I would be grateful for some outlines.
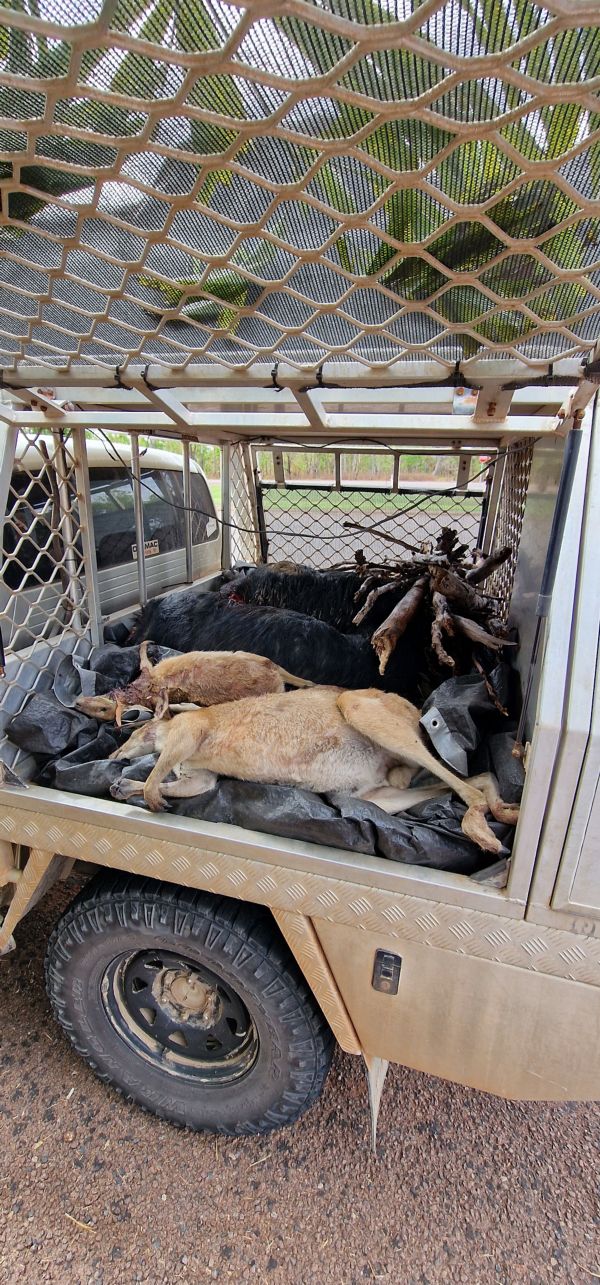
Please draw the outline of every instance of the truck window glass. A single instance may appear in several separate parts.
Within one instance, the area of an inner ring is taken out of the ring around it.
[[[99,570],[121,565],[135,560],[136,541],[132,483],[122,470],[116,467],[91,471],[91,491],[97,559]],[[177,470],[142,470],[142,494],[145,538],[148,557],[184,548],[183,478]],[[203,516],[193,523],[193,542],[198,545],[216,532],[216,522],[212,521],[213,531],[207,534],[209,520]],[[195,499],[197,488],[194,484],[201,483],[201,508],[213,512],[212,502],[203,478],[195,475],[192,481],[192,493]]]
[[[5,585],[12,590],[31,588],[49,583],[58,577],[56,563],[44,552],[51,537],[52,498],[50,485],[40,473],[39,481],[32,484],[29,475],[14,472],[3,535],[3,577]],[[116,466],[90,470],[90,485],[98,566],[100,570],[133,562],[136,542],[132,483],[121,467]],[[145,541],[154,541],[152,547],[160,554],[184,548],[183,478],[177,470],[142,470]],[[192,538],[194,544],[201,544],[217,535],[216,519],[205,515],[215,513],[212,499],[203,476],[192,474],[192,499],[193,505]]]
[[[193,511],[192,530],[193,544],[200,543],[215,538],[218,531],[216,519],[214,515],[214,504],[205,478],[199,474],[191,474],[191,487]]]

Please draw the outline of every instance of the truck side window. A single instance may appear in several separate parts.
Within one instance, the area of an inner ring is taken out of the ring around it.
[[[29,475],[14,472],[4,527],[3,548],[3,579],[6,586],[13,590],[39,587],[60,580],[57,562],[61,557],[52,547],[52,495],[50,485],[41,473],[37,483],[32,484]],[[102,570],[133,562],[136,542],[132,484],[129,475],[121,468],[116,466],[90,470],[90,484],[98,568]],[[184,549],[183,476],[178,470],[142,469],[142,491],[145,541],[154,541],[158,554]],[[214,538],[217,531],[214,507],[210,492],[203,477],[192,473],[192,540],[195,545]]]
[[[130,477],[119,468],[91,469],[90,480],[98,570],[133,562],[136,541],[132,483]],[[148,556],[175,551],[184,548],[183,478],[177,470],[142,469],[142,496],[145,540],[153,542],[147,550]],[[203,489],[201,507],[207,512],[214,512],[211,498],[203,478],[193,474],[192,493],[195,499],[194,483],[201,482]],[[206,534],[208,519],[200,517],[199,521],[193,523],[193,543],[200,543],[211,536]],[[216,532],[214,518],[211,525]]]
[[[215,538],[218,530],[215,513],[213,500],[204,476],[198,474],[191,474],[191,487],[193,511],[192,530],[192,540],[195,545]]]

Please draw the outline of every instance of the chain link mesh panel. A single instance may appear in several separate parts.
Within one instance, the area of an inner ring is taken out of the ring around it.
[[[288,5],[182,0],[176,7],[138,0],[4,0],[0,52],[0,304],[0,362],[5,366],[157,363],[182,370],[191,362],[243,370],[258,360],[276,360],[314,372],[328,359],[384,369],[425,357],[447,370],[482,355],[515,359],[531,367],[591,349],[598,334],[600,303],[599,221],[600,127],[597,92],[600,69],[600,12],[596,2],[437,0],[293,0]]]
[[[380,563],[410,557],[411,552],[432,549],[443,528],[451,527],[470,550],[484,546],[490,549],[510,545],[513,555],[487,582],[486,591],[498,598],[498,615],[505,620],[509,614],[535,439],[531,438],[484,458],[475,456],[467,466],[473,480],[466,487],[446,482],[394,487],[370,483],[338,486],[288,480],[281,464],[279,482],[259,479],[259,508],[263,521],[266,559],[270,563],[288,560],[322,569],[352,563],[358,549],[368,562]],[[402,453],[403,468],[410,473],[412,465],[421,466],[423,457]],[[266,479],[272,472],[267,453],[256,448]],[[497,470],[499,484],[496,491],[493,478]],[[352,460],[351,452],[345,452],[345,460]],[[445,466],[452,471],[450,459]]]
[[[362,489],[337,491],[327,487],[293,485],[285,488],[268,485],[262,488],[269,561],[292,560],[322,569],[344,562],[352,562],[355,550],[361,549],[369,562],[391,561],[410,555],[406,549],[420,549],[423,545],[432,547],[443,526],[450,526],[456,529],[461,541],[474,548],[477,544],[482,506],[482,494],[448,496],[428,490],[394,493],[383,488],[369,489],[368,484]]]
[[[0,588],[0,628],[6,655],[6,675],[0,682],[0,758],[10,765],[18,765],[23,754],[7,741],[4,730],[7,720],[21,711],[32,691],[49,687],[57,664],[66,653],[79,660],[88,656],[91,645],[89,595],[84,568],[84,536],[79,515],[74,432],[22,430],[17,439],[3,530],[3,570]]]

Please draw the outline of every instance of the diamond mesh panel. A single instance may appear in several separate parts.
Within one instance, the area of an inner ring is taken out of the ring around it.
[[[600,128],[597,93],[600,70],[600,11],[594,3],[474,0],[293,0],[282,15],[251,2],[245,8],[220,0],[182,0],[176,7],[143,0],[3,0],[0,48],[0,287],[0,364],[157,364],[184,369],[190,362],[244,369],[257,361],[279,360],[313,371],[328,359],[384,368],[420,355],[448,368],[486,353],[537,364],[589,350],[597,337],[600,302],[599,202]]]
[[[271,563],[288,560],[321,569],[352,562],[358,548],[369,562],[385,562],[408,556],[411,549],[433,548],[443,527],[452,527],[468,548],[512,546],[512,556],[487,582],[486,591],[498,598],[498,616],[508,618],[535,440],[531,437],[485,457],[474,456],[467,468],[468,488],[451,480],[458,457],[445,460],[446,480],[424,482],[420,490],[415,482],[394,488],[386,484],[358,481],[355,485],[291,481],[280,462],[280,476],[272,482],[273,464],[269,454],[255,446],[258,465],[258,507],[255,512],[246,484],[248,473],[240,466],[237,485],[245,507],[238,506],[236,521],[245,522],[254,511],[256,527],[263,530],[262,545],[259,530],[251,553],[252,539],[248,534],[232,532],[232,548],[246,549],[237,556]],[[423,468],[423,456],[402,452],[403,475],[417,474]],[[344,452],[342,476],[349,476],[362,458],[361,452]],[[495,470],[500,470],[497,499],[491,512],[488,494]],[[324,455],[333,474],[333,456]],[[435,472],[433,456],[430,470]]]
[[[533,454],[534,439],[526,440],[517,447],[510,448],[506,455],[502,485],[494,529],[493,547],[498,548],[509,544],[513,550],[512,557],[494,573],[486,587],[490,593],[498,596],[505,604],[503,615],[507,617],[509,600],[513,584],[520,541]]]
[[[57,663],[66,652],[84,659],[90,649],[88,592],[84,574],[83,535],[78,513],[75,447],[72,432],[25,430],[19,434],[3,527],[3,569],[0,590],[0,628],[7,659],[5,679],[0,679],[0,759],[17,767],[23,755],[7,741],[3,731],[6,720],[20,711],[33,690],[49,686]]]
[[[261,557],[258,516],[255,500],[255,490],[250,449],[247,444],[241,443],[229,448],[229,467],[230,521],[229,533],[231,562],[258,562]]]

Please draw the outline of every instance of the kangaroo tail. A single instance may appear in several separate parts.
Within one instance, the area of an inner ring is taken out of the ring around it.
[[[293,675],[279,666],[277,666],[278,671],[283,682],[286,684],[295,688],[304,688],[314,686],[314,682]]]

